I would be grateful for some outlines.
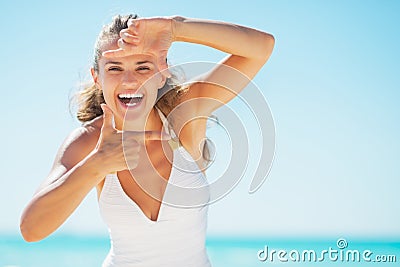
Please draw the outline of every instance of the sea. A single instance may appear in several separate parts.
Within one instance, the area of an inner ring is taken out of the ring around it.
[[[383,267],[400,266],[400,240],[381,240],[377,239],[369,240],[354,239],[342,237],[321,239],[309,238],[261,238],[223,237],[209,236],[207,240],[207,249],[210,260],[213,267],[237,267],[242,266],[249,267],[272,266],[295,266],[299,267],[308,266],[379,266]],[[41,242],[26,243],[20,235],[0,235],[0,267],[96,267],[101,266],[103,260],[106,256],[110,247],[108,236],[89,236],[65,235],[52,235]]]

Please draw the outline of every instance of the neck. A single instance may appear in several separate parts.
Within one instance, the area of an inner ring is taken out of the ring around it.
[[[129,119],[125,119],[125,121],[121,120],[117,120],[115,121],[115,125],[116,129],[120,130],[129,131],[160,131],[162,127],[162,123],[159,116],[158,112],[155,107],[151,109],[151,110],[147,117],[137,118],[130,120]]]

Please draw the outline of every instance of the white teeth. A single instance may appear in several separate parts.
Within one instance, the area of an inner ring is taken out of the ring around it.
[[[128,103],[126,104],[128,107],[132,107],[137,105],[137,103]]]
[[[125,94],[119,94],[118,97],[121,98],[142,98],[143,96],[143,94],[137,93],[132,94],[134,93],[127,93]]]

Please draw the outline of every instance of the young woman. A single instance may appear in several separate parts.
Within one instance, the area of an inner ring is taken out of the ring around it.
[[[29,242],[43,239],[56,230],[71,214],[93,188],[97,189],[101,214],[110,229],[111,249],[102,266],[210,266],[205,247],[207,216],[207,205],[168,205],[174,199],[179,199],[180,195],[168,190],[170,183],[183,187],[206,187],[207,183],[202,169],[207,162],[206,120],[215,110],[236,96],[256,74],[269,58],[274,45],[274,36],[261,31],[225,22],[177,17],[138,18],[134,15],[115,17],[111,23],[103,28],[96,42],[94,61],[92,69],[93,84],[80,93],[80,104],[77,116],[83,125],[71,133],[60,148],[50,173],[45,181],[39,188],[23,212],[20,226],[23,237]],[[173,85],[173,75],[168,71],[166,58],[168,50],[173,42],[187,42],[210,46],[229,54],[215,67],[186,86]],[[169,88],[165,94],[158,98],[159,89]],[[191,203],[186,195],[180,203]]]

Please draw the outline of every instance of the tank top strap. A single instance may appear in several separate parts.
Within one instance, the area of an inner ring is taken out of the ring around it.
[[[180,142],[178,137],[175,133],[168,121],[168,120],[164,114],[156,107],[156,109],[163,124],[163,130],[171,136],[171,138],[168,142],[170,146],[173,150],[177,149],[180,145]]]

